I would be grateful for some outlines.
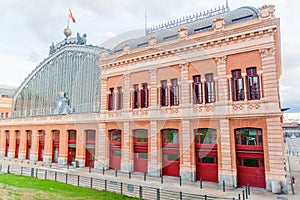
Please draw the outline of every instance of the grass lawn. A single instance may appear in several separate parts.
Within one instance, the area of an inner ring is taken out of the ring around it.
[[[0,199],[16,200],[20,199],[21,200],[69,200],[67,199],[76,200],[84,200],[101,199],[105,200],[122,199],[136,199],[126,196],[109,192],[95,190],[90,188],[78,187],[57,182],[53,181],[45,180],[23,176],[10,174],[0,174]]]

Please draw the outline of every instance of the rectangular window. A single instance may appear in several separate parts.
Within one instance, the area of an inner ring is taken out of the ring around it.
[[[217,144],[217,134],[216,129],[206,128],[202,128],[200,129],[196,129],[194,130],[195,134],[195,139],[196,143],[201,144]]]
[[[179,158],[178,154],[168,154],[167,153],[166,158],[165,160],[172,161],[178,161],[179,159]]]
[[[95,131],[93,130],[87,130],[86,133],[86,141],[95,141]]]
[[[213,156],[205,156],[203,157],[202,158],[202,163],[213,164],[215,163],[214,158]]]
[[[119,130],[113,130],[111,131],[110,132],[110,140],[114,142],[121,142],[121,131]]]
[[[201,76],[199,75],[195,75],[197,76],[193,76],[193,103],[196,104],[201,104],[203,103],[203,99],[202,95],[203,95],[202,91],[202,87]]]
[[[53,131],[53,140],[59,140],[59,131]]]
[[[247,75],[246,79],[247,83],[247,96],[248,100],[260,99],[259,81],[259,77],[256,70],[256,67],[251,67],[253,68],[247,68],[246,71]]]
[[[243,159],[244,163],[244,166],[249,167],[259,167],[259,164],[258,159],[243,158],[245,159]]]
[[[163,142],[166,143],[179,143],[179,140],[178,131],[174,129],[170,129],[166,130],[163,130]]]
[[[133,108],[139,108],[139,88],[138,84],[134,84],[136,85],[133,85],[133,90],[134,88],[133,95]]]
[[[4,113],[1,113],[1,118],[4,118]]]
[[[241,74],[241,70],[233,70],[232,73],[232,97],[233,101],[240,101],[244,100],[244,92],[243,79]]]
[[[148,106],[148,88],[147,83],[142,83],[141,98],[141,108],[147,108]]]
[[[5,114],[5,118],[8,118],[9,114],[7,111]]]
[[[247,129],[238,129],[235,131],[236,135],[236,144],[241,145],[257,145],[261,146],[263,144],[262,137],[262,132],[260,129],[248,128],[250,129],[245,128]]]
[[[117,157],[121,157],[121,151],[119,150],[114,150],[113,152],[113,156]]]
[[[170,104],[171,106],[175,106],[179,105],[179,87],[177,81],[177,79],[171,79],[170,94]]]
[[[118,87],[117,90],[117,110],[121,110],[122,108],[123,102],[123,98],[122,87]]]
[[[69,138],[69,140],[76,140],[76,131],[72,130],[70,130],[68,134]]]
[[[109,91],[110,93],[108,95],[108,110],[114,110],[114,88],[110,88]]]
[[[136,157],[140,159],[148,159],[148,153],[142,152],[138,153],[135,153]]]
[[[136,130],[132,131],[134,132],[134,141],[137,142],[148,142],[148,135],[147,130],[143,129],[138,129],[140,130]]]
[[[166,80],[162,80],[161,83],[160,94],[161,106],[168,106],[168,91],[167,82]]]
[[[205,77],[206,82],[205,83],[205,102],[208,103],[214,103],[216,101],[215,96],[215,81],[213,79],[213,75],[211,72],[210,74],[206,74]]]

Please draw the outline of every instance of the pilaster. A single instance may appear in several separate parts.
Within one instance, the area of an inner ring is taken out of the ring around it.
[[[106,109],[107,111],[107,77],[101,77],[101,104],[100,109],[101,107],[101,112],[105,111]]]
[[[228,101],[228,90],[226,74],[226,56],[221,56],[223,57],[219,57],[215,58],[217,66],[218,80],[218,100],[221,103],[226,103],[224,102]]]
[[[188,65],[190,64],[186,63],[184,64],[180,64],[181,74],[181,104],[184,105],[188,105],[189,103],[190,95],[189,91],[188,74]]]
[[[27,137],[27,132],[23,129],[21,130],[20,131],[20,139],[19,154],[18,158],[21,160],[25,160],[26,158],[26,153]]]
[[[129,126],[130,126],[129,122],[124,122],[123,126],[124,126],[123,130],[122,145],[122,154],[121,167],[121,171],[126,172],[132,172],[133,170],[133,146],[131,138],[130,130]]]
[[[76,137],[76,155],[75,160],[78,161],[79,165],[79,167],[85,167],[85,145],[86,137],[84,129],[80,129],[82,128],[78,129],[77,128]]]
[[[66,129],[62,129],[60,130],[59,139],[59,147],[58,164],[61,165],[65,165],[67,164],[68,150],[68,131]]]
[[[10,130],[9,134],[10,134],[9,146],[8,153],[8,158],[13,158],[15,157],[16,141],[16,134],[15,130]]]
[[[156,129],[158,128],[157,121],[151,121],[150,124],[150,134],[148,140],[148,145],[149,143],[148,150],[148,173],[150,176],[159,177],[161,174],[162,161],[161,146],[161,140],[159,131]]]
[[[45,144],[44,151],[44,155],[43,162],[47,163],[51,163],[52,161],[52,156],[53,140],[53,134],[51,130],[50,129],[46,129],[45,132],[45,141],[44,146]]]
[[[196,169],[195,162],[193,162],[195,155],[194,150],[195,148],[193,140],[193,134],[191,130],[190,129],[190,124],[189,120],[182,120],[182,124],[181,125],[182,129],[180,135],[180,148],[181,160],[180,171],[180,175],[182,178],[182,180],[189,181],[195,181],[196,177]]]
[[[285,168],[284,161],[285,160],[283,152],[284,152],[283,139],[283,135],[282,130],[281,121],[280,117],[269,117],[266,119],[267,129],[267,145],[267,151],[264,152],[266,161],[269,165],[269,169],[270,170],[266,169],[266,189],[275,193],[287,193],[287,184],[285,176],[286,174],[284,168]],[[277,191],[276,189],[280,187],[282,191]]]
[[[5,149],[6,139],[6,135],[5,130],[1,129],[3,130],[0,130],[0,158],[1,158],[5,156]]]
[[[37,130],[32,130],[32,142],[30,154],[30,160],[33,161],[38,161],[38,157],[39,143],[39,135]]]
[[[123,100],[123,105],[125,110],[128,110],[130,107],[130,74],[128,73],[123,75],[124,85]]]
[[[155,108],[157,107],[158,92],[157,89],[157,69],[155,68],[149,70],[150,74],[150,96],[149,94],[150,102],[150,107]]]
[[[98,169],[108,169],[109,167],[109,141],[107,137],[106,136],[106,124],[104,123],[99,123],[98,128],[98,133],[96,137],[97,138],[96,147],[96,153],[95,168]]]
[[[231,144],[232,144],[230,135],[229,120],[227,119],[221,119],[220,122],[220,131],[219,129],[220,135],[220,140],[218,140],[218,169],[219,175],[218,180],[219,178],[219,184],[222,184],[224,179],[226,186],[230,186],[235,187],[237,186],[237,172],[235,168],[234,170],[232,163],[236,161],[231,159],[233,159],[232,155],[236,153],[232,151]]]

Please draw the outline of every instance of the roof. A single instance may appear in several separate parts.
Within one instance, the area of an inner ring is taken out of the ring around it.
[[[152,37],[156,37],[157,43],[163,42],[164,41],[173,39],[178,38],[178,29],[183,28],[187,28],[188,34],[192,34],[203,31],[213,29],[213,20],[217,18],[223,17],[226,25],[232,24],[243,21],[248,20],[255,18],[258,18],[258,9],[248,6],[246,7],[242,7],[235,10],[224,13],[210,17],[205,18],[168,29],[166,29],[146,35],[142,37],[132,39],[122,42],[115,47],[112,51],[112,53],[122,52],[124,44],[129,44],[131,49],[133,49],[144,46],[148,46],[148,39]]]

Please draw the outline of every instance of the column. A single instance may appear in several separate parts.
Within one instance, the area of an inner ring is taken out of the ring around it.
[[[122,141],[122,152],[121,167],[121,171],[126,172],[132,172],[133,170],[133,146],[130,131],[130,123],[128,122],[124,122],[123,126],[124,126],[123,130]]]
[[[124,84],[123,103],[123,109],[125,110],[129,110],[130,106],[130,102],[131,104],[130,99],[130,75],[131,74],[127,73],[123,75]]]
[[[68,131],[65,129],[60,129],[59,142],[59,150],[58,161],[58,165],[65,165],[67,164],[68,150]]]
[[[226,102],[228,99],[228,89],[227,84],[228,86],[226,75],[226,56],[222,56],[224,57],[219,57],[215,58],[217,65],[218,81],[218,91],[217,95],[218,97],[218,101],[221,103],[226,103]]]
[[[26,154],[27,138],[27,134],[26,130],[22,129],[20,131],[20,141],[19,154],[18,158],[21,160],[25,160],[26,158]]]
[[[86,151],[85,145],[86,141],[86,137],[84,129],[77,129],[76,132],[76,155],[75,160],[78,161],[79,165],[79,167],[85,167],[85,149]]]
[[[107,137],[106,128],[106,124],[104,123],[99,123],[98,128],[98,132],[96,135],[96,147],[95,164],[94,164],[96,169],[104,169],[102,168],[108,169],[109,167],[109,141]]]
[[[236,169],[233,168],[233,164],[231,163],[235,163],[235,160],[233,160],[235,152],[234,152],[231,147],[231,143],[233,145],[236,143],[233,141],[231,141],[229,125],[229,120],[227,119],[221,119],[220,122],[220,131],[219,129],[220,135],[220,139],[218,145],[218,158],[219,184],[222,184],[224,179],[226,186],[230,186],[235,187],[237,186],[237,174]]]
[[[9,130],[10,137],[9,144],[8,154],[8,158],[14,158],[15,156],[16,139],[16,134],[15,130]]]
[[[262,63],[263,74],[262,89],[263,87],[264,100],[268,102],[273,101],[271,102],[276,102],[278,110],[280,108],[279,103],[279,96],[278,98],[279,90],[279,85],[278,81],[280,73],[280,66],[277,66],[275,55],[275,49],[273,48],[265,48],[260,50]]]
[[[101,77],[101,96],[100,94],[101,98],[100,100],[101,102],[100,111],[103,112],[106,110],[107,110],[107,77]]]
[[[162,163],[161,144],[160,134],[158,130],[157,131],[158,126],[157,125],[157,121],[151,121],[150,124],[150,133],[148,139],[148,174],[151,175],[149,176],[160,177],[161,173]]]
[[[180,97],[181,95],[181,100],[180,104],[184,106],[184,105],[188,105],[190,101],[189,102],[190,95],[189,91],[188,74],[188,63],[184,63],[186,64],[181,64],[179,65],[181,70],[181,92]]]
[[[5,148],[6,138],[6,134],[4,129],[1,129],[0,132],[0,158],[3,158],[5,155]]]
[[[285,167],[284,163],[285,157],[284,158],[283,133],[281,123],[281,119],[279,115],[274,117],[269,117],[266,119],[267,129],[267,136],[265,137],[264,151],[265,156],[264,157],[266,165],[265,168],[266,172],[266,190],[271,191],[274,193],[288,193],[287,182],[285,176],[286,174],[284,169]]]
[[[193,134],[191,130],[190,129],[190,121],[188,120],[182,120],[180,138],[180,152],[181,158],[180,156],[181,161],[180,168],[180,175],[182,178],[182,180],[189,181],[195,181],[196,177],[196,168],[194,160],[195,156],[195,148],[193,140]]]
[[[150,75],[150,93],[149,97],[150,107],[152,108],[156,108],[157,106],[158,99],[157,82],[157,69],[155,68],[150,70],[149,69]]]
[[[50,129],[46,129],[45,132],[44,154],[43,158],[43,162],[48,163],[52,163],[52,159],[53,145],[53,134],[51,130]]]
[[[32,130],[32,142],[30,156],[30,160],[33,161],[38,161],[38,157],[39,143],[39,135],[37,130]]]

